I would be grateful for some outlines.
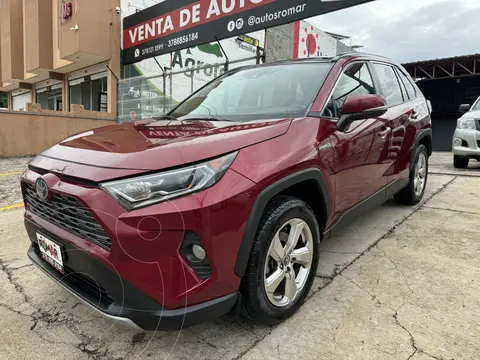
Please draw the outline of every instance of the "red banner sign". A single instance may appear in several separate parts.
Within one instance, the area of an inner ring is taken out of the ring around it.
[[[125,64],[136,62],[148,58],[214,41],[292,22],[313,16],[369,2],[375,0],[195,0],[167,0],[130,16],[124,19],[123,47],[124,51],[123,58]]]

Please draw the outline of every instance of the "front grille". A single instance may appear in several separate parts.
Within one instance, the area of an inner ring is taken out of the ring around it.
[[[97,282],[94,278],[79,272],[74,271],[65,266],[63,267],[64,273],[60,280],[66,287],[80,296],[96,307],[106,310],[114,301],[113,299],[102,285]],[[37,244],[34,244],[35,251],[38,256],[42,257],[41,251],[39,249]],[[57,270],[51,270],[55,272]]]
[[[111,242],[109,237],[87,208],[76,198],[54,193],[52,200],[42,201],[38,198],[34,185],[22,181],[23,195],[27,202],[29,210],[36,215],[53,224],[77,236],[92,242],[110,251]]]
[[[98,282],[91,278],[70,270],[68,268],[64,268],[64,276],[62,280],[76,287],[75,291],[76,290],[81,296],[86,297],[93,299],[95,303],[92,304],[103,309],[108,308],[113,302],[113,300],[107,292]]]
[[[479,149],[480,147],[480,140],[477,140],[477,145]]]

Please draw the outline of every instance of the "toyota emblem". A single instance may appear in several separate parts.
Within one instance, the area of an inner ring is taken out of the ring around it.
[[[36,182],[36,191],[37,195],[41,201],[45,201],[48,199],[49,191],[47,183],[42,178],[38,178]]]

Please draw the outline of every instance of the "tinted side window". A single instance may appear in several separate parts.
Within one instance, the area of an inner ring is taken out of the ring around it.
[[[403,98],[403,102],[405,102],[409,101],[409,97],[408,97],[406,89],[403,83],[400,79],[399,72],[397,68],[394,68],[395,73],[397,78],[398,83],[399,82],[401,89]]]
[[[374,94],[376,93],[371,74],[366,63],[356,63],[347,67],[342,74],[338,83],[324,111],[323,116],[335,118],[340,118],[343,104],[347,96],[358,94]]]
[[[408,78],[399,70],[397,70],[398,75],[399,73],[400,78],[404,85],[406,89],[409,99],[411,100],[416,98],[416,92],[414,87]]]
[[[383,93],[389,107],[392,107],[403,103],[403,98],[401,88],[394,70],[392,66],[380,64],[373,64],[374,68],[377,73]]]

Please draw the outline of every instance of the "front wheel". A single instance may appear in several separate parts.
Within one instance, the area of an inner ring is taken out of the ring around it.
[[[397,202],[404,205],[416,205],[421,201],[424,195],[428,178],[428,166],[429,168],[428,159],[428,151],[424,145],[419,145],[416,150],[413,157],[414,161],[412,169],[410,171],[410,176],[408,185],[393,197]]]
[[[245,315],[255,321],[270,325],[274,325],[293,315],[303,303],[309,292],[316,274],[319,256],[320,236],[320,230],[314,213],[304,201],[291,197],[279,196],[269,203],[261,219],[254,242],[248,265],[247,273],[242,280],[242,297],[243,311]]]
[[[456,155],[454,155],[454,159],[453,163],[455,168],[464,169],[468,168],[469,160],[468,158],[464,158]]]

